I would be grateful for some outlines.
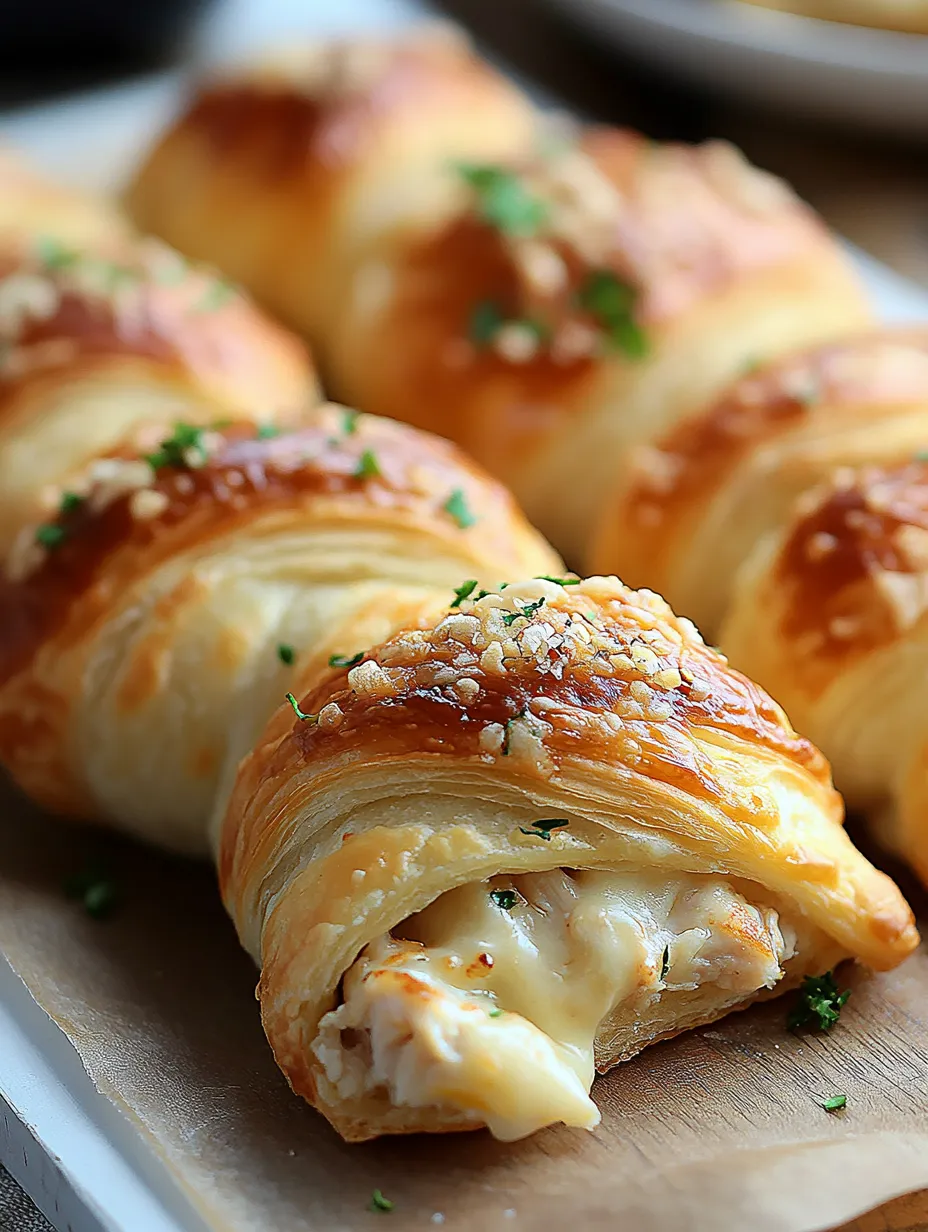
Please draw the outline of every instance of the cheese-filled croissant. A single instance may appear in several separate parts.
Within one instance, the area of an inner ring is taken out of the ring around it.
[[[518,513],[509,495],[446,443],[407,427],[327,406],[310,414],[301,430],[275,437],[264,421],[208,429],[181,423],[159,443],[97,461],[46,519],[23,534],[0,582],[0,760],[31,797],[58,813],[111,823],[155,842],[189,851],[207,850],[207,822],[226,781],[304,665],[343,661],[445,599],[465,577],[491,584],[512,575],[558,573],[561,562]]]
[[[229,71],[205,85],[142,166],[127,199],[136,223],[187,253],[215,263],[316,344],[326,335],[349,272],[375,238],[429,219],[442,209],[449,190],[445,169],[453,160],[505,158],[527,147],[536,123],[532,108],[518,90],[473,54],[465,38],[443,28],[400,39],[345,40],[284,48],[252,66]]]
[[[313,369],[302,344],[259,313],[250,302],[212,272],[195,267],[156,241],[133,242],[113,257],[105,245],[79,250],[49,234],[36,236],[28,250],[0,257],[0,559],[10,550],[19,527],[52,514],[66,491],[75,493],[94,476],[92,460],[146,432],[152,449],[176,420],[195,426],[254,417],[257,409],[268,423],[295,419],[319,400]],[[111,465],[105,461],[97,472],[101,478]]]
[[[117,250],[129,241],[132,232],[128,220],[115,206],[103,199],[65,187],[44,177],[11,149],[0,146],[0,255],[29,250],[39,238],[53,236],[61,243],[78,248]]]
[[[594,1075],[653,1042],[721,1016],[852,956],[877,969],[896,965],[918,942],[910,913],[894,885],[855,850],[841,826],[842,807],[821,754],[792,730],[779,707],[702,642],[692,625],[650,592],[631,592],[612,577],[581,582],[539,580],[456,595],[441,615],[406,629],[334,671],[309,663],[294,684],[298,703],[280,708],[241,767],[220,834],[219,869],[223,895],[244,942],[261,966],[259,994],[266,1033],[287,1079],[350,1140],[384,1133],[488,1127],[501,1139],[516,1138],[554,1121],[591,1128],[600,1117],[588,1093]]]
[[[840,473],[829,487],[810,495],[793,521],[775,538],[759,545],[744,567],[720,637],[732,659],[775,691],[795,722],[825,748],[849,806],[875,814],[878,837],[912,863],[928,883],[928,715],[924,687],[928,665],[928,464],[921,458],[894,469],[874,467]]]
[[[325,354],[333,389],[354,404],[450,435],[508,483],[533,520],[572,562],[581,560],[623,456],[630,445],[649,440],[704,404],[748,364],[857,329],[869,317],[848,263],[819,220],[778,180],[750,166],[734,148],[718,141],[695,147],[656,144],[631,131],[595,129],[521,163],[466,165],[446,171],[458,181],[460,208],[451,219],[404,242],[384,243],[358,270]]]
[[[587,559],[592,570],[614,570],[629,584],[652,586],[714,638],[727,609],[738,568],[761,538],[790,521],[796,499],[842,467],[909,459],[928,439],[928,329],[876,333],[799,353],[741,376],[707,408],[683,420],[651,446],[643,446],[627,459],[618,486],[605,509]],[[773,681],[767,685],[782,700]]]

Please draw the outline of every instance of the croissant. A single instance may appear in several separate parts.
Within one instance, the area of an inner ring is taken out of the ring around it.
[[[910,862],[928,884],[928,728],[923,691],[928,651],[928,470],[923,457],[896,468],[868,467],[838,474],[830,485],[808,497],[793,520],[777,536],[758,546],[743,568],[722,631],[723,644],[740,665],[771,685],[803,730],[822,739],[849,805],[877,816],[879,838]]]
[[[280,708],[243,763],[220,831],[218,865],[224,899],[244,943],[259,964],[262,1021],[277,1060],[290,1082],[350,1141],[388,1133],[489,1127],[498,1138],[514,1139],[552,1122],[592,1128],[600,1117],[588,1094],[593,1076],[646,1046],[796,984],[850,955],[876,968],[895,966],[918,942],[909,912],[894,885],[855,850],[841,826],[842,807],[822,755],[792,730],[778,706],[735,671],[656,595],[629,590],[612,577],[578,583],[541,580],[456,597],[448,610],[402,631],[333,672],[312,662],[294,683],[300,703]]]
[[[207,83],[144,163],[128,194],[128,206],[141,229],[160,235],[182,251],[213,262],[250,289],[266,305],[318,346],[328,329],[348,274],[373,240],[440,214],[449,189],[445,168],[451,160],[505,158],[531,142],[535,119],[531,106],[513,86],[473,54],[466,40],[444,29],[397,41],[369,39],[284,48],[264,60]]]
[[[924,0],[746,0],[746,2],[807,17],[883,29],[913,33],[928,34],[928,3]]]
[[[728,387],[718,399],[627,459],[616,488],[606,503],[586,561],[591,570],[617,570],[629,584],[653,586],[711,637],[718,634],[739,568],[758,541],[789,521],[797,498],[828,478],[837,468],[907,459],[925,445],[928,398],[928,329],[887,331],[797,353],[777,363],[751,371]],[[767,685],[783,701],[780,691],[768,678]]]
[[[0,760],[27,793],[54,812],[113,824],[162,845],[193,852],[208,850],[208,823],[237,765],[305,662],[325,668],[330,656],[351,656],[445,598],[465,577],[494,582],[511,575],[560,572],[562,563],[519,514],[508,494],[446,443],[408,428],[329,406],[307,413],[306,425],[288,434],[268,435],[267,424],[244,419],[210,430],[183,423],[143,456],[124,450],[94,463],[45,522],[24,532],[0,582]]]
[[[29,250],[40,237],[54,236],[60,243],[80,248],[117,250],[130,239],[132,232],[128,219],[108,201],[64,187],[45,178],[12,150],[0,147],[0,255]]]
[[[175,419],[194,426],[253,417],[257,407],[268,423],[296,418],[319,399],[313,369],[302,344],[260,315],[244,297],[210,271],[191,267],[182,257],[154,241],[133,242],[111,258],[103,241],[95,248],[77,249],[50,235],[36,237],[32,249],[0,257],[0,559],[11,551],[17,530],[52,513],[65,492],[75,493],[89,480],[96,457],[129,441],[149,441],[152,450]]]

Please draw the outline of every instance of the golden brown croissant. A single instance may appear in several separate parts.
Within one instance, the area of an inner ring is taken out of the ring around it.
[[[463,169],[460,213],[444,225],[405,244],[384,245],[357,273],[325,356],[333,387],[353,403],[450,435],[508,483],[533,520],[571,560],[580,561],[626,448],[653,437],[712,398],[746,363],[839,335],[867,320],[861,297],[844,258],[817,219],[783,184],[749,166],[733,148],[718,142],[695,148],[656,145],[629,131],[592,130],[579,143],[517,167]],[[426,401],[425,390],[442,390],[438,401]],[[509,194],[500,210],[500,176]]]
[[[879,836],[906,858],[928,883],[928,729],[924,693],[928,644],[928,467],[923,459],[895,469],[871,468],[839,474],[831,486],[808,498],[794,520],[775,539],[759,545],[742,572],[721,634],[724,646],[739,664],[775,689],[797,724],[826,747],[849,805],[880,815]]]
[[[628,458],[610,502],[605,505],[587,561],[592,570],[615,570],[631,585],[651,585],[710,636],[716,635],[729,602],[736,571],[759,539],[789,521],[796,499],[840,467],[906,459],[928,442],[928,329],[884,332],[796,354],[776,364],[751,371],[726,389],[719,399]],[[775,683],[768,678],[766,684],[782,700]]]
[[[463,577],[492,583],[508,576],[559,571],[561,562],[518,513],[510,497],[448,444],[405,427],[328,406],[310,414],[305,427],[289,435],[268,436],[266,425],[242,421],[219,430],[181,424],[157,447],[96,462],[43,524],[29,529],[11,558],[0,591],[0,760],[29,794],[57,813],[108,821],[157,842],[187,850],[206,850],[206,823],[221,788],[305,661],[324,667],[331,655],[350,656],[446,598]]]
[[[69,246],[114,252],[130,240],[131,228],[127,219],[110,203],[103,199],[81,193],[46,179],[13,151],[0,146],[0,254],[6,255],[31,249],[37,239],[50,236]]]
[[[924,0],[745,0],[758,6],[818,19],[911,33],[928,34],[928,2]]]
[[[19,528],[52,512],[67,489],[73,492],[90,480],[94,458],[127,442],[147,438],[153,448],[175,420],[198,426],[260,415],[270,423],[294,419],[319,400],[313,370],[303,345],[259,314],[245,298],[211,272],[194,267],[156,241],[132,242],[111,258],[105,245],[81,251],[45,234],[35,238],[31,251],[0,257],[0,559],[9,551]]]
[[[287,48],[249,69],[234,71],[206,85],[143,165],[127,202],[141,228],[156,233],[186,253],[214,262],[317,345],[331,326],[334,308],[350,271],[372,240],[440,214],[449,189],[445,168],[454,159],[504,158],[528,144],[535,122],[531,106],[512,85],[474,55],[465,39],[444,29],[397,41],[360,40]]]
[[[588,1094],[593,1074],[659,1040],[783,989],[851,954],[877,969],[896,965],[918,942],[909,911],[894,886],[853,848],[841,825],[842,807],[821,754],[793,732],[781,711],[651,593],[629,591],[612,577],[573,584],[537,580],[455,599],[444,612],[374,647],[334,672],[312,661],[299,673],[298,705],[281,707],[241,769],[221,832],[219,867],[224,898],[246,946],[262,966],[259,994],[267,1037],[292,1086],[317,1106],[344,1137],[489,1126],[500,1138],[515,1138],[554,1121],[592,1128],[599,1115]]]

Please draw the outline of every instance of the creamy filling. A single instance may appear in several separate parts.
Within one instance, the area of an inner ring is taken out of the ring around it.
[[[681,1016],[705,1019],[776,983],[795,948],[795,937],[771,906],[754,906],[723,879],[707,876],[561,870],[496,878],[454,889],[365,948],[343,978],[341,1006],[324,1016],[312,1048],[337,1099],[357,1100],[379,1095],[395,1107],[439,1109],[448,1119],[487,1125],[496,1137],[511,1141],[555,1122],[592,1129],[601,1118],[588,1093],[595,1073],[594,1046],[598,1028],[607,1022],[617,1035],[632,1034],[640,1019],[672,1031]]]

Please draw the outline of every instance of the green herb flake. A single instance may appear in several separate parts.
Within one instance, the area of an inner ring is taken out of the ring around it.
[[[100,863],[89,863],[84,870],[67,879],[64,884],[64,892],[70,898],[79,900],[87,913],[92,919],[101,920],[109,916],[118,902],[119,895],[115,884]]]
[[[52,523],[38,525],[35,534],[36,543],[48,550],[52,550],[60,546],[67,537],[67,533],[62,527]]]
[[[480,301],[471,312],[467,330],[468,336],[473,344],[479,348],[484,348],[490,345],[494,338],[505,322],[504,315],[497,305],[491,301]]]
[[[581,583],[582,579],[579,577],[570,576],[566,577],[560,577],[548,575],[537,575],[536,580],[544,580],[564,587],[578,585]]]
[[[489,1018],[497,1018],[503,1015],[504,1011],[500,1007],[495,1007],[489,1011]]]
[[[350,668],[356,665],[362,661],[364,657],[364,652],[360,652],[350,657],[338,654],[333,654],[328,661],[329,666],[333,668]]]
[[[35,252],[38,260],[50,270],[56,270],[65,269],[74,265],[80,260],[79,254],[74,250],[68,248],[55,238],[51,236],[42,236],[35,241]]]
[[[163,439],[157,452],[145,456],[145,459],[155,472],[163,468],[196,469],[203,466],[208,459],[208,452],[203,442],[204,428],[181,422],[176,422],[171,436]]]
[[[514,890],[508,889],[498,889],[490,891],[490,897],[493,903],[502,910],[511,911],[516,905],[519,900],[519,896]]]
[[[834,978],[834,973],[830,971],[820,976],[805,976],[799,991],[797,1001],[787,1020],[788,1029],[794,1030],[805,1027],[809,1027],[823,1031],[830,1031],[839,1019],[841,1010],[851,995],[850,988],[840,993]]]
[[[474,526],[478,520],[468,506],[463,489],[455,487],[442,507],[443,511],[449,514],[461,530]]]
[[[76,493],[67,491],[62,494],[59,504],[59,515],[66,516],[74,512],[84,504],[86,498]]]
[[[670,953],[669,946],[665,946],[662,955],[660,976],[661,982],[665,979],[670,967]]]
[[[609,270],[594,270],[590,274],[577,294],[577,304],[593,317],[604,334],[611,349],[633,359],[642,359],[648,354],[649,347],[646,335],[634,319],[634,309],[637,293],[630,285],[625,283]]]
[[[292,645],[282,643],[277,645],[277,654],[279,659],[284,665],[291,666],[295,660],[295,651]]]
[[[315,724],[318,723],[318,715],[303,712],[292,692],[286,692],[286,699],[292,708],[297,719]]]
[[[280,427],[272,423],[265,422],[258,426],[256,432],[256,439],[271,439],[280,435],[281,431]]]
[[[919,462],[928,462],[928,450],[922,450],[914,454],[913,460]]]
[[[504,729],[501,748],[502,755],[508,756],[510,752],[510,743],[512,727],[517,721],[526,717],[527,713],[527,708],[523,708],[518,714],[508,719],[504,725]]]
[[[504,624],[508,627],[512,625],[517,619],[522,618],[528,619],[544,605],[545,601],[543,597],[535,601],[526,604],[513,613],[504,614],[502,618]]]
[[[377,1212],[388,1213],[394,1210],[394,1203],[383,1195],[381,1189],[374,1189],[369,1206],[369,1209]]]
[[[529,191],[520,177],[509,170],[498,166],[465,163],[457,166],[457,172],[474,191],[477,201],[477,212],[482,221],[508,236],[527,237],[535,235],[548,219],[548,209],[546,203]]]
[[[460,607],[461,603],[471,597],[478,585],[477,579],[468,579],[453,591],[454,596],[448,607],[452,609]]]
[[[828,1098],[821,1102],[820,1106],[827,1112],[832,1113],[845,1109],[847,1105],[847,1095],[843,1094],[839,1094]]]
[[[552,830],[567,828],[570,824],[568,819],[556,818],[552,819],[544,819],[533,822],[531,828],[519,827],[520,832],[528,836],[540,838],[544,841],[550,841]]]
[[[358,422],[360,418],[360,413],[354,410],[348,409],[343,410],[343,428],[346,435],[353,435],[357,430]]]
[[[354,473],[354,477],[359,478],[368,478],[379,477],[381,473],[376,456],[371,449],[364,450],[359,459]]]

